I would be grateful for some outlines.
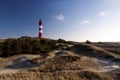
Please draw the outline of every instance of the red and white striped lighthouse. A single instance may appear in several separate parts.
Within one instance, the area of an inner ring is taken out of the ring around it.
[[[42,20],[40,18],[39,25],[39,36],[37,37],[42,38],[42,33],[43,35],[42,28]]]

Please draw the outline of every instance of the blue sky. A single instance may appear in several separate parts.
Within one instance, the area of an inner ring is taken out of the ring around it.
[[[38,35],[38,27],[39,29],[38,23],[40,18],[42,19],[43,23],[43,36],[46,37],[55,39],[62,38],[66,40],[80,41],[84,41],[88,40],[93,41],[120,41],[120,36],[119,38],[120,32],[120,0],[0,0],[0,38],[8,38],[15,37],[28,36],[37,37]]]

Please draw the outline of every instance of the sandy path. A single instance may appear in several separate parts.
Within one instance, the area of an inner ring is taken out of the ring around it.
[[[4,69],[0,71],[0,76],[2,74],[15,73],[20,71],[20,69]]]

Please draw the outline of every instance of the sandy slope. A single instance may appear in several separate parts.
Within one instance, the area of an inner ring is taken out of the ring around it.
[[[18,55],[7,58],[1,58],[0,63],[1,61],[0,65],[1,69],[0,67],[0,74],[9,73],[15,73],[25,69],[28,69],[34,66],[35,65],[31,63],[30,60],[34,58],[41,57],[38,55],[30,55],[25,54],[21,55]]]
[[[49,53],[48,52],[48,56],[43,58],[42,56],[38,55],[18,55],[3,59],[0,59],[0,80],[21,80],[19,79],[26,80],[65,80],[93,80],[97,79],[102,80],[113,80],[112,76],[109,74],[107,74],[108,71],[108,73],[115,70],[120,69],[120,63],[112,60],[114,57],[114,59],[118,57],[112,53],[110,53],[101,48],[95,46],[87,45],[81,45],[77,46],[74,46],[70,49],[72,50],[56,50]],[[106,56],[109,56],[109,58],[106,58]],[[102,56],[101,54],[102,52]]]

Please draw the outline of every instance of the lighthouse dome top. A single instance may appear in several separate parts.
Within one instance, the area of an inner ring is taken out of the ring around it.
[[[39,22],[39,26],[43,25],[42,24],[42,20],[40,18]]]

